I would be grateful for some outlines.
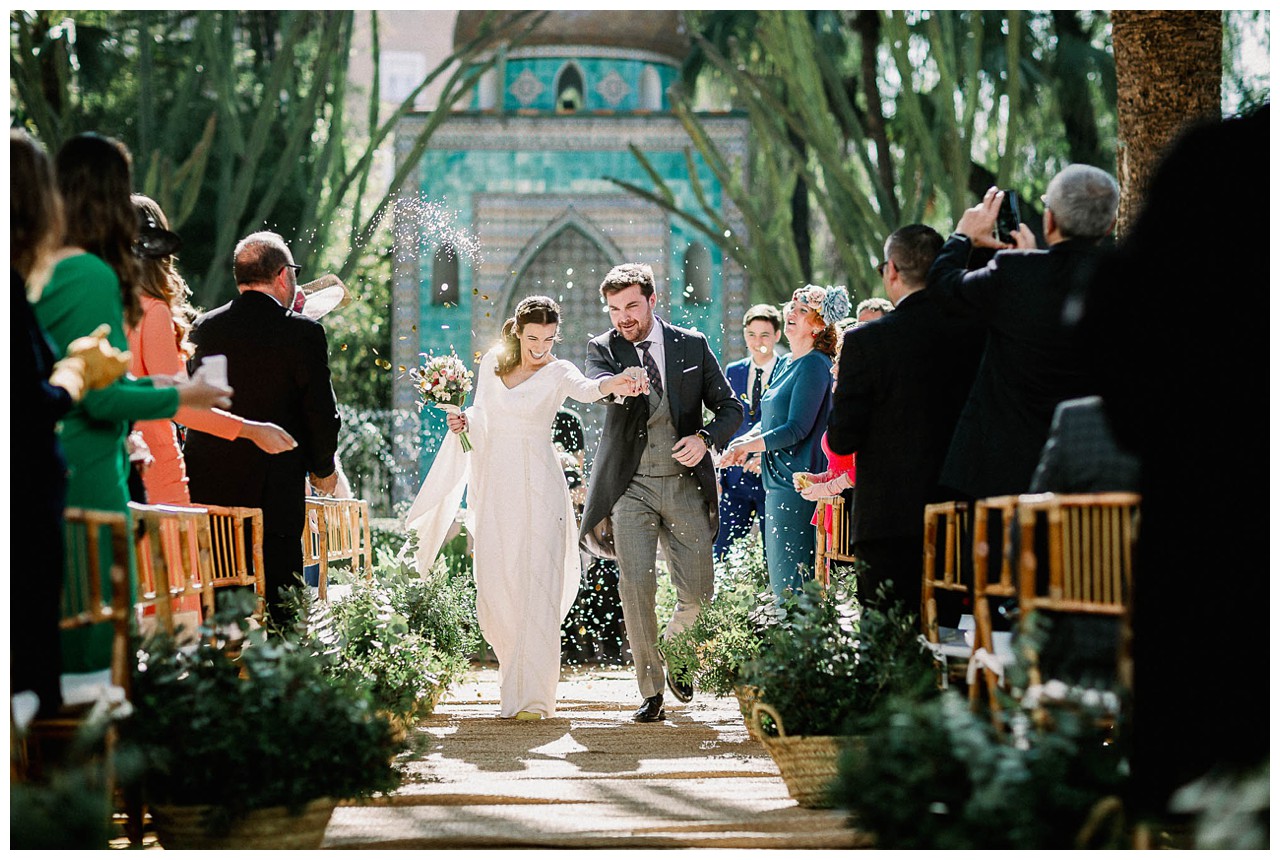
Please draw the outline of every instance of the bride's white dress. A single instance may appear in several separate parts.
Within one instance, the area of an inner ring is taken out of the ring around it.
[[[572,363],[561,359],[550,363],[510,390],[494,372],[496,352],[487,353],[477,373],[475,402],[465,411],[473,452],[463,453],[457,435],[448,432],[407,517],[407,526],[418,531],[418,570],[425,570],[434,562],[467,488],[467,526],[473,538],[478,623],[499,661],[501,716],[510,717],[523,710],[553,716],[560,670],[560,626],[576,598],[581,575],[576,523],[563,470],[552,443],[553,418],[566,397],[586,403],[601,399],[599,380],[588,380]]]

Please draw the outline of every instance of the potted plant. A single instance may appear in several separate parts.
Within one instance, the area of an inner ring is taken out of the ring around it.
[[[764,636],[758,656],[743,667],[741,680],[757,690],[758,701],[753,705],[753,723],[797,802],[806,807],[829,807],[828,784],[835,778],[838,750],[848,742],[847,725],[851,715],[873,710],[884,697],[896,693],[920,696],[933,687],[932,664],[921,643],[914,617],[897,605],[888,605],[882,593],[875,605],[859,605],[851,583],[835,577],[827,587],[812,581],[772,608],[773,619]]]
[[[194,647],[181,648],[166,634],[153,635],[140,645],[131,698],[134,712],[121,725],[122,743],[142,759],[141,792],[150,807],[161,843],[168,848],[276,847],[317,849],[337,800],[365,797],[397,787],[400,777],[390,761],[397,748],[388,721],[374,712],[367,689],[356,680],[331,670],[330,658],[300,644],[295,635],[268,636],[263,629],[250,630],[247,619],[257,599],[249,593],[227,593]]]
[[[713,599],[703,607],[693,626],[662,641],[663,656],[677,679],[692,682],[697,688],[716,696],[737,695],[745,718],[749,715],[749,706],[754,697],[752,691],[741,683],[742,667],[758,655],[769,620],[765,607],[772,605],[773,599],[768,583],[768,573],[759,541],[744,539],[733,544],[722,562],[717,564]]]
[[[949,689],[928,698],[893,696],[859,719],[857,729],[865,743],[845,750],[832,791],[836,805],[849,810],[860,828],[873,832],[879,849],[1069,849],[1125,847],[1123,811],[1119,798],[1125,784],[1123,753],[1109,738],[1109,731],[1088,708],[1058,704],[1001,712],[1004,727],[999,731],[987,714],[972,712],[962,694]],[[1036,719],[1034,713],[1047,711],[1051,719]]]

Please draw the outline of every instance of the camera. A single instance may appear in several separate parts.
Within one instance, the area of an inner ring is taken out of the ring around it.
[[[998,240],[1009,245],[1014,243],[1013,235],[1018,232],[1021,223],[1021,219],[1017,192],[1007,189],[1003,191],[1004,195],[996,222],[996,231]]]

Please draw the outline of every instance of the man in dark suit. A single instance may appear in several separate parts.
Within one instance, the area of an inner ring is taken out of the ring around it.
[[[985,326],[988,340],[975,384],[957,425],[941,480],[957,497],[973,499],[1026,492],[1048,434],[1054,410],[1060,401],[1094,393],[1085,359],[1063,321],[1064,306],[1071,291],[1091,275],[1095,246],[1114,228],[1119,189],[1111,176],[1098,168],[1074,163],[1052,178],[1045,196],[1044,233],[1050,246],[1047,251],[1036,250],[1034,237],[1024,223],[1013,235],[1012,246],[995,238],[995,226],[1004,193],[991,187],[980,204],[965,211],[928,273],[927,288]],[[985,267],[968,272],[969,257],[975,247],[1002,249]]]
[[[332,493],[337,481],[335,453],[340,422],[331,385],[326,334],[322,324],[290,311],[297,288],[297,267],[284,240],[276,233],[260,232],[239,241],[234,253],[234,271],[240,295],[229,303],[197,318],[190,337],[196,348],[192,361],[193,372],[209,356],[226,355],[227,378],[234,389],[234,411],[245,418],[278,424],[297,441],[297,448],[271,456],[247,440],[226,440],[191,429],[184,449],[192,502],[263,509],[263,557],[267,599],[273,610],[279,607],[279,590],[296,583],[303,569],[301,539],[305,516],[305,483],[308,477],[318,493]]]
[[[782,364],[775,348],[782,330],[782,316],[778,308],[768,304],[759,304],[748,309],[743,320],[743,336],[749,351],[748,357],[728,365],[724,372],[735,393],[746,406],[745,418],[732,438],[744,435],[758,424],[761,415],[760,400]],[[749,534],[754,519],[763,526],[765,514],[765,492],[759,473],[759,455],[750,455],[748,465],[725,467],[720,474],[719,529],[714,548],[716,560],[722,559],[732,544]]]
[[[925,225],[910,225],[892,233],[885,245],[885,261],[879,266],[886,294],[896,308],[884,317],[851,327],[844,335],[828,432],[828,444],[838,454],[856,454],[857,471],[852,518],[853,554],[868,565],[859,583],[859,592],[870,599],[880,584],[892,580],[890,596],[915,613],[920,608],[924,505],[946,499],[937,482],[953,429],[972,382],[983,344],[983,332],[975,323],[949,313],[931,290],[924,289],[924,277],[943,242],[940,234]]]
[[[643,702],[632,718],[641,723],[663,720],[663,669],[655,609],[657,546],[661,542],[678,600],[666,633],[671,634],[687,628],[713,593],[713,543],[718,527],[716,478],[709,449],[725,447],[741,423],[744,411],[702,334],[674,326],[654,316],[656,300],[653,272],[647,264],[623,264],[609,271],[600,288],[614,328],[589,342],[586,375],[595,378],[633,367],[644,368],[648,383],[648,395],[610,404],[590,477],[580,535],[584,548],[598,555],[617,558],[620,572],[619,586],[626,627]],[[693,697],[692,685],[667,677],[673,693],[683,702]],[[703,405],[715,415],[704,428]]]
[[[1090,396],[1061,402],[1055,410],[1050,432],[1029,488],[1030,493],[1090,493],[1115,491],[1138,492],[1140,465],[1138,458],[1118,445],[1111,431],[1101,397]]]

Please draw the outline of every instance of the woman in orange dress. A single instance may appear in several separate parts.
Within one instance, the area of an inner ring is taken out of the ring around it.
[[[194,350],[187,338],[195,312],[189,303],[190,289],[174,265],[174,254],[181,245],[179,237],[168,230],[168,221],[158,204],[145,195],[133,194],[132,199],[141,221],[141,235],[136,247],[142,275],[140,281],[142,316],[137,325],[126,329],[132,359],[130,371],[135,377],[154,376],[186,377],[185,363]],[[191,505],[185,467],[175,423],[228,439],[246,438],[268,453],[281,453],[297,445],[285,430],[274,424],[247,420],[222,410],[200,411],[180,408],[173,419],[138,421],[135,426],[150,449],[152,461],[142,474],[148,504]]]

